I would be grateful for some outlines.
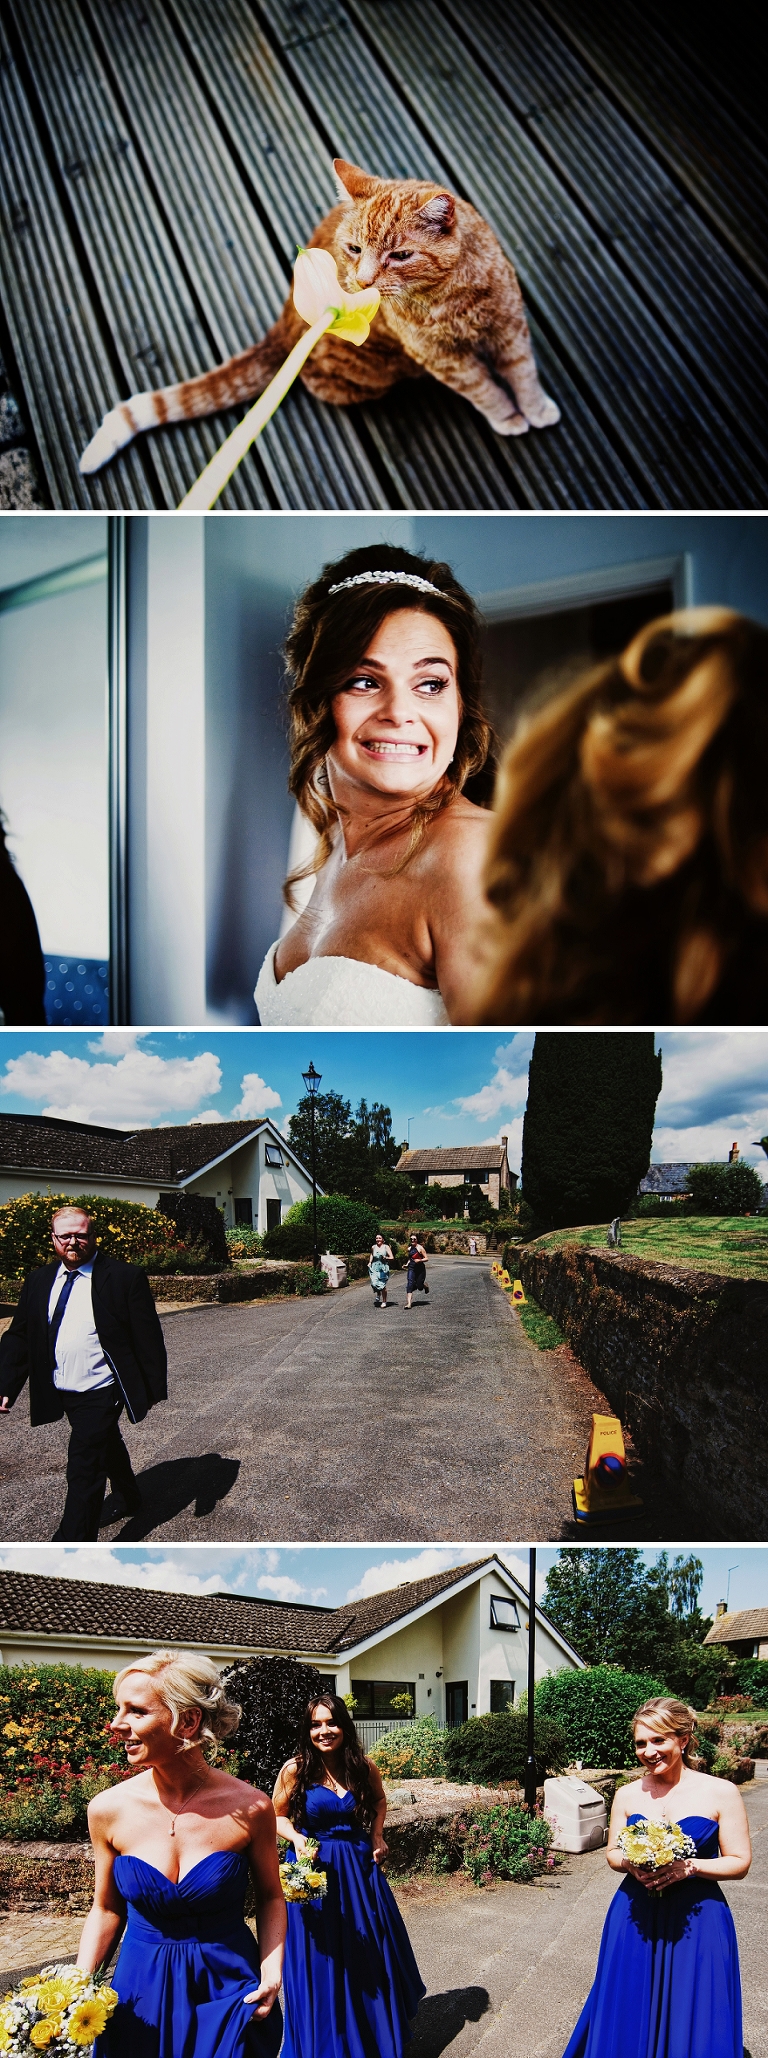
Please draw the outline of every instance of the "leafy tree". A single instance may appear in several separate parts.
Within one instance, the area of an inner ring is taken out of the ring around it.
[[[505,1712],[473,1717],[446,1734],[444,1744],[446,1765],[449,1778],[487,1784],[508,1781],[524,1783],[527,1763],[527,1714],[518,1708]],[[566,1736],[562,1724],[539,1709],[537,1702],[534,1726],[534,1745],[538,1783],[550,1772],[558,1771],[567,1760]]]
[[[692,1167],[689,1176],[690,1210],[693,1214],[734,1216],[755,1213],[761,1207],[764,1196],[764,1186],[756,1170],[742,1161],[731,1163],[703,1163]]]
[[[473,1184],[469,1188],[468,1205],[469,1220],[474,1223],[485,1221],[494,1211],[489,1200],[484,1196],[479,1185]]]
[[[318,1094],[315,1103],[315,1158],[318,1183],[326,1190],[344,1194],[351,1199],[367,1201],[375,1206],[400,1208],[402,1186],[383,1194],[378,1183],[383,1175],[391,1177],[400,1152],[392,1134],[392,1117],[389,1107],[375,1101],[370,1106],[363,1097],[353,1117],[350,1102],[334,1091]],[[312,1154],[310,1096],[304,1096],[288,1124],[289,1142],[304,1164],[311,1170]]]
[[[664,1554],[659,1564],[647,1570],[638,1548],[593,1547],[561,1549],[547,1577],[543,1605],[550,1618],[590,1665],[608,1664],[637,1669],[671,1663],[680,1641],[680,1623],[670,1613],[667,1581],[671,1576]]]
[[[627,1209],[649,1164],[656,1103],[661,1085],[661,1056],[654,1053],[653,1031],[586,1032],[537,1033],[529,1071],[529,1091],[523,1131],[522,1187],[535,1232],[557,1227],[602,1222]]]
[[[315,1667],[281,1656],[264,1656],[237,1664],[223,1674],[228,1697],[240,1704],[242,1711],[236,1742],[241,1777],[270,1794],[280,1768],[295,1751],[301,1723],[308,1700],[321,1691],[321,1675]]]
[[[559,1725],[565,1735],[568,1758],[580,1761],[586,1766],[629,1767],[637,1763],[630,1725],[633,1716],[646,1701],[668,1692],[665,1681],[655,1673],[627,1671],[618,1666],[601,1664],[583,1671],[563,1670],[538,1682],[535,1697],[536,1711]]]

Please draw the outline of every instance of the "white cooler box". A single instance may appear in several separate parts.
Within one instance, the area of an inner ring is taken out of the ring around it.
[[[325,1254],[320,1257],[320,1266],[327,1276],[330,1289],[337,1289],[347,1283],[347,1267],[344,1258],[337,1255]]]
[[[576,1853],[599,1847],[605,1843],[607,1830],[607,1813],[605,1801],[588,1783],[577,1777],[547,1778],[544,1783],[544,1816],[552,1828],[552,1842],[554,1848]]]

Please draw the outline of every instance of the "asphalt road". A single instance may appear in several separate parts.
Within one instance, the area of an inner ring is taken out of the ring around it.
[[[110,1501],[102,1534],[119,1539],[252,1540],[547,1539],[570,1535],[570,1490],[574,1474],[581,1471],[593,1409],[602,1405],[598,1390],[566,1360],[535,1350],[483,1262],[439,1257],[430,1264],[431,1295],[406,1311],[404,1274],[392,1275],[389,1309],[376,1312],[367,1281],[326,1297],[176,1312],[164,1318],[170,1365],[170,1401],[125,1431],[146,1504],[138,1518],[109,1523]],[[0,1538],[33,1540],[51,1537],[63,1503],[67,1424],[30,1430],[23,1395],[8,1418],[0,1419]]]
[[[408,2058],[470,2058],[561,2058],[593,1979],[603,1921],[617,1884],[600,1851],[570,1857],[555,1883],[529,1888],[503,1884],[482,1893],[409,1894],[400,1901],[428,1993],[420,2008]],[[768,1781],[763,1778],[745,1792],[755,1855],[748,1878],[725,1887],[737,1929],[743,1988],[745,2058],[768,2057]]]

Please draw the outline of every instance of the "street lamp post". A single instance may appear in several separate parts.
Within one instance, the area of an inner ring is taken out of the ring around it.
[[[302,1075],[305,1088],[310,1100],[311,1140],[312,1201],[313,1207],[313,1264],[316,1270],[319,1266],[319,1257],[317,1223],[317,1191],[316,1168],[315,1119],[315,1100],[322,1076],[315,1069],[311,1060],[308,1071]]]
[[[527,1758],[524,1797],[526,1806],[532,1811],[535,1807],[537,1791],[535,1748],[535,1716],[534,1701],[535,1679],[535,1595],[536,1573],[536,1550],[532,1548],[529,1552],[529,1611],[528,1636],[527,1742]]]

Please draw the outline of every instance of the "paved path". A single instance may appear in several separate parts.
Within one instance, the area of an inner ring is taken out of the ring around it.
[[[431,1296],[406,1311],[404,1275],[392,1275],[390,1309],[376,1313],[367,1281],[325,1298],[191,1310],[166,1317],[172,1400],[126,1434],[146,1497],[146,1515],[104,1528],[110,1536],[186,1539],[435,1539],[559,1538],[569,1520],[571,1480],[582,1466],[592,1411],[602,1400],[587,1378],[562,1359],[535,1350],[482,1260],[438,1258],[430,1264]],[[0,1428],[0,1537],[45,1540],[55,1528],[62,1504],[66,1424],[30,1431],[24,1395]]]
[[[403,1910],[428,1994],[420,2010],[408,2058],[437,2058],[445,2051],[458,2058],[561,2058],[592,1981],[603,1921],[617,1884],[600,1851],[571,1858],[555,1884],[533,1889],[502,1885],[490,1892],[403,1899]],[[768,2058],[768,1780],[762,1779],[745,1793],[754,1845],[754,1863],[748,1878],[725,1889],[737,1927],[744,1997],[744,2041],[746,2058]]]
[[[602,1926],[616,1883],[600,1851],[569,1858],[556,1883],[530,1888],[501,1884],[492,1890],[463,1889],[456,1880],[424,1883],[423,1896],[411,1887],[396,1889],[428,1993],[420,2008],[408,2058],[470,2058],[561,2058],[593,1977]],[[768,1779],[744,1790],[754,1845],[754,1863],[748,1879],[726,1888],[736,1924],[742,1970],[745,2058],[768,2058]],[[83,1917],[51,1917],[19,1913],[0,1918],[0,1974],[19,1976],[51,1956],[76,1954]]]

